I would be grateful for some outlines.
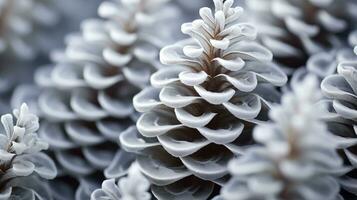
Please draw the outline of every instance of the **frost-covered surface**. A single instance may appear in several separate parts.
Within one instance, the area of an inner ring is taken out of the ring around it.
[[[340,63],[337,69],[338,73],[327,77],[323,81],[321,85],[322,91],[329,100],[325,102],[329,104],[329,113],[322,116],[328,123],[330,130],[335,134],[341,138],[350,139],[339,146],[342,148],[341,153],[344,157],[346,161],[354,170],[347,174],[342,181],[342,185],[346,192],[346,199],[352,199],[356,198],[357,192],[357,178],[356,174],[357,170],[357,154],[356,156],[357,144],[356,130],[357,122],[357,70],[357,60],[352,61],[345,61]],[[357,50],[355,47],[355,52],[357,55]]]
[[[307,76],[301,83],[292,85],[292,92],[285,94],[282,98],[282,104],[274,106],[269,113],[272,122],[262,125],[258,125],[254,130],[253,136],[255,140],[262,145],[250,146],[243,155],[231,161],[228,166],[231,173],[232,177],[228,184],[222,189],[221,194],[222,198],[226,200],[261,200],[282,199],[286,200],[290,199],[309,200],[332,200],[339,199],[339,188],[338,177],[349,169],[343,167],[343,162],[337,153],[338,141],[328,130],[326,124],[321,120],[321,116],[325,114],[325,109],[321,106],[316,106],[316,104],[321,97],[317,79],[312,76]]]
[[[137,160],[143,172],[149,179],[152,184],[152,191],[157,199],[207,199],[213,192],[214,188],[224,183],[228,173],[226,164],[233,157],[233,153],[240,153],[243,146],[251,142],[251,129],[254,123],[266,120],[266,112],[269,108],[271,101],[278,101],[279,95],[272,86],[282,86],[286,81],[286,77],[278,67],[271,63],[272,55],[270,51],[255,42],[256,32],[252,25],[240,22],[240,16],[244,13],[242,8],[233,6],[234,0],[214,0],[215,7],[213,11],[207,7],[200,9],[200,19],[182,25],[182,32],[192,37],[161,49],[160,57],[161,62],[167,66],[152,75],[151,80],[152,87],[147,88],[134,97],[134,105],[137,110],[143,113],[137,122],[137,127],[140,134],[126,133],[121,135],[121,143],[128,150],[140,153]]]
[[[159,48],[163,46],[169,38],[171,18],[177,15],[176,9],[167,5],[168,0],[124,0],[120,1],[104,1],[98,8],[99,19],[87,19],[81,25],[81,33],[69,35],[66,39],[67,45],[64,52],[56,52],[52,55],[54,64],[39,70],[35,76],[36,82],[44,89],[39,98],[39,108],[44,120],[40,135],[51,144],[51,151],[60,169],[60,174],[53,184],[54,193],[58,199],[88,199],[93,190],[100,187],[101,182],[106,178],[114,178],[122,176],[126,171],[133,159],[131,155],[121,150],[118,144],[119,135],[123,132],[132,131],[136,115],[132,103],[132,97],[147,84],[151,73],[161,66],[158,59]]]
[[[129,169],[126,177],[121,178],[116,182],[114,179],[106,180],[102,183],[102,188],[94,191],[91,196],[91,200],[104,200],[102,199],[111,200],[150,200],[152,195],[148,192],[150,184],[148,180],[144,177],[140,171],[139,165],[135,161]]]
[[[357,3],[355,0],[327,0],[319,1],[313,0],[256,0],[250,0],[246,2],[249,15],[249,20],[255,21],[259,30],[260,36],[260,40],[273,52],[275,60],[280,64],[288,68],[293,69],[304,66],[306,61],[312,54],[338,47],[346,44],[346,36],[355,26]]]
[[[0,182],[0,200],[15,199],[24,199],[28,200],[33,199],[44,199],[48,200],[52,199],[51,194],[44,179],[53,179],[56,175],[57,171],[54,162],[45,154],[40,151],[44,150],[48,148],[48,143],[39,138],[36,131],[38,130],[39,126],[38,118],[35,114],[30,113],[26,104],[22,104],[21,108],[13,110],[13,115],[7,114],[0,117],[4,132],[1,132],[0,137],[0,169],[1,173]]]

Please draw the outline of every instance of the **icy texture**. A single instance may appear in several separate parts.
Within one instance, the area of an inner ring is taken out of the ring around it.
[[[343,162],[337,153],[338,140],[329,132],[325,123],[319,118],[326,113],[324,108],[316,105],[321,96],[318,86],[318,82],[316,78],[312,76],[307,76],[303,81],[292,86],[293,91],[286,94],[282,97],[282,104],[273,107],[269,114],[272,121],[266,124],[257,126],[254,130],[253,137],[260,145],[250,147],[243,155],[231,161],[228,167],[232,177],[228,184],[224,186],[221,192],[222,199],[227,200],[276,200],[280,199],[285,200],[332,200],[339,199],[339,188],[338,177],[349,169],[343,167]]]
[[[200,19],[182,25],[182,32],[192,37],[161,49],[160,57],[161,62],[168,66],[151,75],[151,83],[153,87],[148,87],[133,98],[134,106],[139,112],[143,112],[137,123],[137,127],[140,134],[121,134],[121,144],[130,151],[140,153],[137,160],[143,172],[149,179],[152,184],[152,191],[157,199],[208,199],[214,188],[225,182],[228,173],[226,165],[235,153],[239,154],[244,146],[250,144],[252,125],[266,120],[266,112],[270,106],[270,102],[278,101],[279,95],[272,86],[280,86],[285,84],[287,78],[285,74],[271,62],[272,58],[271,52],[254,41],[256,37],[256,31],[252,25],[239,22],[243,11],[241,7],[233,7],[233,0],[215,0],[215,10],[204,8],[200,9]]]

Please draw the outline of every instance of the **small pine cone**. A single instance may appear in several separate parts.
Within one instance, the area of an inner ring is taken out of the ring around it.
[[[277,101],[279,95],[272,87],[286,84],[287,77],[280,69],[271,62],[272,58],[271,52],[255,42],[256,32],[252,25],[238,22],[243,12],[242,8],[233,6],[234,0],[214,0],[215,6],[214,14],[208,7],[200,8],[201,19],[182,25],[182,32],[193,38],[166,47],[161,50],[160,57],[162,63],[169,66],[160,70],[152,75],[151,80],[152,88],[147,88],[133,98],[134,106],[139,112],[145,112],[138,120],[137,127],[140,134],[127,133],[121,135],[121,143],[126,149],[139,153],[137,160],[143,172],[153,185],[151,190],[157,199],[206,199],[210,197],[214,189],[225,182],[228,173],[226,166],[235,153],[239,154],[244,146],[251,143],[251,130],[255,123],[266,120],[266,114],[271,101]]]
[[[79,183],[75,196],[77,200],[83,199],[88,200],[92,190],[99,188],[103,178],[114,178],[124,175],[134,157],[120,149],[118,145],[119,135],[129,127],[134,125],[136,114],[131,102],[134,95],[140,91],[147,83],[151,73],[160,66],[158,59],[159,49],[165,42],[170,27],[166,24],[171,16],[176,16],[175,8],[165,6],[166,0],[123,0],[119,1],[106,1],[101,4],[98,10],[99,14],[103,19],[86,20],[82,24],[80,34],[73,35],[67,38],[67,46],[64,53],[58,52],[53,55],[55,65],[39,70],[35,78],[37,83],[45,89],[39,98],[39,108],[43,117],[44,125],[40,132],[41,136],[51,144],[52,151],[62,173],[53,184],[58,199],[74,199],[74,193],[58,186],[58,181],[65,187],[69,189]],[[75,177],[71,179],[74,183],[70,182],[69,177]]]
[[[1,116],[1,121],[3,128],[0,137],[0,152],[1,162],[0,168],[1,174],[0,183],[1,187],[0,192],[0,200],[17,199],[22,199],[31,200],[40,199],[53,200],[47,184],[46,180],[52,179],[56,176],[57,172],[55,164],[47,155],[40,151],[48,149],[48,143],[39,138],[36,132],[39,127],[39,121],[38,117],[30,112],[26,104],[22,104],[20,108],[13,111],[13,115],[7,114]],[[16,120],[14,123],[14,116]]]
[[[337,70],[338,73],[327,77],[322,81],[321,86],[323,92],[329,100],[323,101],[329,104],[329,115],[324,115],[323,117],[328,123],[330,131],[339,137],[341,141],[340,149],[341,147],[341,153],[346,162],[354,169],[347,174],[341,182],[344,190],[343,196],[344,195],[346,199],[355,199],[357,195],[357,130],[357,95],[357,60],[353,61],[344,61],[339,64]],[[355,47],[355,52],[357,55],[357,50]]]
[[[249,17],[256,22],[262,43],[272,51],[275,59],[278,63],[287,68],[288,72],[292,72],[298,68],[304,66],[310,55],[346,44],[345,37],[353,29],[357,16],[356,12],[357,4],[356,0],[331,0],[325,1],[303,0],[296,1],[294,0],[246,0]]]
[[[36,51],[36,44],[32,44],[35,39],[34,33],[39,30],[39,27],[53,25],[58,19],[58,15],[54,11],[52,7],[53,2],[50,0],[3,0],[0,3],[0,54],[8,53],[15,54],[18,58],[29,59],[34,58]]]
[[[339,194],[340,189],[338,177],[348,170],[343,167],[343,161],[339,156],[337,152],[338,140],[328,131],[327,126],[321,119],[321,115],[325,115],[323,107],[317,107],[316,104],[321,97],[318,80],[312,76],[307,76],[303,81],[292,85],[293,91],[283,96],[281,105],[272,107],[269,115],[273,122],[257,126],[254,130],[253,134],[256,141],[262,144],[248,148],[243,155],[231,161],[228,167],[232,174],[232,178],[223,188],[221,192],[221,199],[228,200],[268,200],[275,199],[290,200],[294,199],[305,200],[331,200],[340,199]]]
[[[103,183],[101,188],[94,191],[91,196],[91,200],[104,200],[102,199],[111,200],[151,200],[151,195],[148,191],[150,184],[148,180],[143,175],[140,171],[139,165],[135,161],[131,166],[128,171],[128,176],[120,178],[116,184],[114,179],[106,180]]]

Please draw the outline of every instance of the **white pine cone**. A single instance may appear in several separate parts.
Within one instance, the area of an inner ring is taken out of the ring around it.
[[[344,195],[353,195],[353,197],[346,197],[346,199],[354,199],[357,195],[357,178],[356,174],[357,170],[357,157],[356,153],[357,145],[356,129],[357,123],[357,116],[356,112],[357,108],[357,76],[356,78],[357,70],[357,60],[352,61],[344,61],[339,64],[337,70],[338,74],[331,75],[327,77],[322,81],[321,86],[322,90],[326,97],[330,99],[326,101],[330,106],[329,110],[331,114],[322,116],[328,123],[330,131],[337,135],[343,142],[340,147],[342,149],[341,153],[349,165],[353,168],[352,172],[348,173],[342,181],[342,186],[348,193]],[[357,50],[355,47],[355,52],[357,55]],[[348,139],[345,142],[344,139]]]
[[[116,184],[114,179],[106,180],[102,183],[102,188],[94,191],[91,196],[91,200],[104,200],[102,199],[111,200],[151,200],[151,195],[148,191],[150,184],[148,180],[141,174],[139,166],[135,161],[131,166],[128,171],[128,176],[120,178]]]
[[[315,105],[321,97],[317,78],[310,75],[305,78],[301,83],[292,85],[293,91],[284,95],[282,99],[282,104],[272,108],[269,115],[273,121],[263,125],[258,125],[254,130],[253,136],[256,141],[262,144],[248,148],[243,155],[231,161],[228,167],[232,175],[231,180],[223,188],[221,192],[221,198],[225,200],[266,200],[279,199],[290,200],[294,199],[305,200],[332,200],[339,199],[339,188],[338,177],[348,170],[343,167],[343,162],[337,152],[338,143],[332,134],[328,132],[327,125],[319,118],[325,114],[323,108]]]
[[[310,55],[333,48],[340,45],[344,45],[346,36],[355,26],[357,3],[355,0],[330,0],[326,1],[306,0],[250,0],[246,2],[250,19],[256,22],[258,26],[260,35],[260,39],[264,45],[268,47],[273,53],[276,61],[283,66],[291,69],[288,71],[304,66]]]
[[[118,145],[119,135],[123,132],[131,130],[130,126],[134,125],[136,114],[131,102],[133,95],[140,91],[148,82],[151,73],[160,66],[158,59],[159,48],[164,45],[170,31],[169,19],[176,15],[176,8],[165,6],[168,0],[123,0],[119,1],[105,1],[99,6],[98,13],[104,19],[95,19],[83,21],[81,33],[72,35],[67,38],[67,46],[65,52],[60,52],[53,55],[55,62],[54,66],[46,67],[38,71],[35,77],[37,83],[45,89],[39,98],[39,106],[44,122],[40,133],[43,138],[50,143],[58,165],[62,170],[62,174],[53,184],[58,199],[73,199],[74,195],[69,191],[65,193],[63,188],[58,187],[58,182],[67,182],[67,187],[79,185],[76,191],[75,198],[88,200],[92,191],[99,187],[104,178],[114,178],[124,175],[134,157],[122,150]],[[74,182],[69,182],[69,176],[74,177]]]
[[[48,144],[41,139],[39,139],[36,132],[39,127],[38,117],[31,113],[30,113],[26,104],[22,104],[19,110],[15,109],[12,115],[8,114],[1,116],[1,121],[4,131],[0,135],[0,169],[1,173],[0,184],[1,184],[0,195],[0,200],[17,199],[27,199],[31,200],[40,199],[52,199],[52,197],[46,182],[43,180],[52,179],[56,176],[57,172],[54,162],[45,154],[40,151],[44,150],[48,148]],[[13,121],[13,115],[16,117],[16,122]]]
[[[142,171],[148,178],[153,185],[151,190],[157,199],[207,199],[212,194],[215,187],[225,182],[228,173],[226,165],[235,153],[239,154],[244,146],[251,142],[251,130],[254,123],[266,120],[266,112],[269,108],[270,102],[280,98],[272,86],[283,86],[287,80],[286,75],[276,66],[271,62],[272,58],[271,52],[255,42],[256,32],[252,25],[238,22],[243,12],[242,8],[233,6],[234,0],[214,0],[215,6],[215,12],[206,7],[200,10],[201,19],[182,25],[182,32],[189,35],[193,39],[184,40],[161,49],[160,58],[162,63],[169,66],[161,69],[151,76],[151,83],[154,87],[145,89],[133,98],[134,105],[137,110],[145,113],[138,119],[137,128],[141,134],[121,134],[121,143],[128,150],[140,153],[137,159]]]
[[[40,26],[48,26],[54,24],[58,20],[58,16],[55,13],[51,7],[52,2],[49,0],[1,0],[0,3],[0,54],[3,54],[7,52],[10,52],[21,58],[28,59],[34,58],[36,51],[35,46],[37,45],[32,43],[35,39],[33,34],[38,30]]]

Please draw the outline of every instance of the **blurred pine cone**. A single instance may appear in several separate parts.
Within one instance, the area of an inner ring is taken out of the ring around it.
[[[65,52],[54,53],[55,65],[40,69],[35,77],[36,82],[45,89],[39,99],[39,107],[43,117],[43,126],[40,131],[41,137],[50,143],[56,161],[61,171],[60,177],[53,182],[53,188],[57,199],[73,199],[74,195],[71,186],[79,185],[74,198],[88,200],[92,190],[99,188],[103,178],[114,178],[124,175],[134,157],[120,149],[117,143],[119,135],[132,125],[136,115],[131,102],[133,95],[140,91],[148,82],[151,72],[160,67],[158,60],[158,51],[171,33],[168,24],[170,17],[176,17],[176,9],[164,5],[169,0],[122,0],[120,1],[104,1],[97,10],[102,19],[85,20],[81,26],[81,33],[72,35],[67,38],[67,46]]]
[[[273,122],[257,126],[254,130],[254,139],[263,145],[258,145],[250,147],[243,155],[233,160],[229,164],[229,169],[233,176],[227,185],[225,185],[221,192],[222,199],[227,200],[269,200],[273,199],[290,200],[331,200],[340,199],[339,194],[340,189],[339,182],[339,176],[349,170],[343,167],[343,161],[339,156],[337,152],[338,141],[328,130],[326,125],[321,119],[321,115],[325,115],[323,107],[317,107],[316,104],[321,97],[318,79],[312,76],[307,76],[303,81],[292,85],[293,90],[282,97],[282,104],[271,109],[269,115]]]
[[[36,45],[32,42],[36,40],[33,34],[35,32],[42,26],[46,26],[54,24],[58,19],[58,17],[51,6],[54,3],[50,0],[0,0],[0,53],[3,54],[6,50],[10,53],[14,54],[19,57],[27,59],[34,58],[36,51]]]
[[[201,19],[182,25],[182,32],[192,37],[161,49],[160,58],[162,63],[169,66],[161,69],[152,75],[151,80],[153,88],[147,88],[134,97],[134,105],[137,110],[144,113],[138,120],[137,125],[138,131],[142,134],[125,133],[120,136],[122,144],[126,149],[139,153],[137,159],[142,171],[153,185],[151,190],[157,199],[208,199],[214,192],[214,188],[226,182],[228,174],[226,165],[235,153],[240,154],[244,146],[251,144],[251,130],[255,123],[266,120],[266,114],[271,101],[278,101],[279,95],[272,87],[284,85],[287,79],[285,74],[271,62],[272,58],[271,52],[254,41],[256,34],[254,27],[249,24],[238,22],[244,10],[239,7],[233,7],[234,0],[214,0],[215,6],[215,12],[206,7],[200,10]]]
[[[351,51],[351,47],[353,47],[357,45],[357,32],[356,30],[349,34],[348,40],[348,44],[338,47],[331,49],[330,51],[317,53],[311,56],[308,60],[306,66],[306,71],[312,73],[316,75],[321,79],[322,79],[328,76],[336,73],[337,67],[339,63],[349,61],[357,61],[357,56]]]
[[[342,155],[348,165],[352,166],[353,170],[347,174],[341,182],[344,192],[345,199],[355,199],[357,195],[357,130],[357,116],[356,112],[357,108],[357,60],[352,61],[345,61],[340,63],[337,68],[338,74],[331,75],[325,78],[322,82],[321,87],[326,97],[330,99],[323,102],[328,104],[330,114],[321,116],[328,122],[330,131],[340,137],[341,143],[340,147]],[[357,48],[355,48],[355,52],[357,55]]]
[[[33,72],[34,63],[40,53],[43,52],[42,43],[50,43],[43,36],[50,26],[51,27],[56,24],[59,18],[59,14],[56,9],[53,0],[0,0],[0,106],[0,113],[11,112],[9,101],[12,91],[19,82],[23,83],[33,79],[29,74]]]
[[[329,0],[325,1],[307,0],[250,0],[246,2],[249,15],[249,20],[253,20],[257,25],[261,42],[273,52],[275,60],[290,72],[300,67],[304,66],[310,55],[346,44],[346,39],[348,34],[355,26],[357,3],[355,0]]]

